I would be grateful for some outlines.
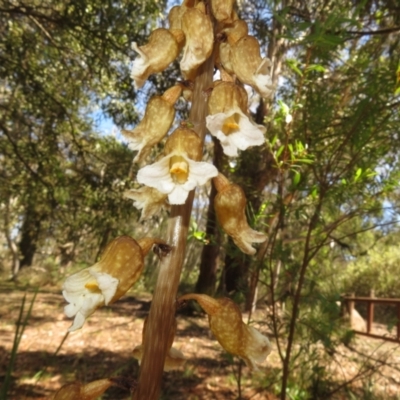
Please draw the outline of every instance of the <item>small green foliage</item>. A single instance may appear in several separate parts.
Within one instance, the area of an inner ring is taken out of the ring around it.
[[[26,293],[23,298],[20,306],[18,318],[16,322],[16,330],[15,330],[13,346],[11,352],[11,356],[7,366],[6,374],[0,391],[0,400],[4,400],[8,399],[8,393],[11,382],[12,372],[13,374],[17,354],[20,343],[25,329],[28,323],[36,297],[38,289],[37,289],[34,294],[30,302],[29,307],[24,316],[25,309]]]

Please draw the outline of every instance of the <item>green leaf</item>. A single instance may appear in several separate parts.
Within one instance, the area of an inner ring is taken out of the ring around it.
[[[301,176],[300,172],[296,171],[295,172],[293,178],[293,185],[296,186],[299,184],[301,177]]]
[[[294,72],[300,76],[303,76],[303,73],[301,71],[298,67],[298,61],[293,59],[287,59],[286,62],[289,68]]]
[[[319,64],[311,64],[306,68],[305,72],[315,71],[324,73],[326,71],[325,67]]]

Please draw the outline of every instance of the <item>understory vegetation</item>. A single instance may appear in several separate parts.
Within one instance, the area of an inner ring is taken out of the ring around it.
[[[197,188],[188,221],[187,234],[182,240],[181,273],[174,299],[189,293],[220,299],[226,297],[239,306],[245,322],[269,338],[273,350],[258,371],[250,371],[242,359],[222,350],[208,328],[207,317],[196,302],[179,303],[174,344],[186,355],[186,365],[163,374],[160,399],[399,399],[400,380],[399,348],[394,344],[354,335],[343,299],[346,295],[400,299],[400,267],[399,230],[400,128],[400,11],[396,1],[363,0],[349,1],[246,0],[235,3],[235,16],[246,22],[249,34],[258,39],[263,60],[268,57],[272,92],[268,98],[232,73],[228,81],[247,93],[246,114],[264,133],[265,140],[230,158],[217,138],[207,134],[202,151],[204,161],[215,167],[214,181]],[[0,0],[0,294],[1,328],[0,359],[2,384],[0,399],[47,398],[68,382],[87,383],[104,378],[123,377],[123,383],[102,395],[102,399],[130,398],[140,377],[139,363],[130,356],[135,346],[142,344],[142,327],[159,289],[159,274],[175,245],[167,240],[179,206],[165,200],[148,219],[135,207],[129,194],[142,188],[136,179],[145,168],[129,141],[120,132],[136,128],[143,119],[149,99],[181,84],[183,88],[172,107],[177,115],[171,129],[196,129],[190,109],[197,101],[186,94],[194,83],[180,75],[180,56],[161,73],[151,74],[142,88],[135,88],[131,75],[132,60],[139,57],[131,46],[134,41],[141,48],[155,29],[169,27],[168,14],[173,4],[165,1],[116,0],[111,3],[97,0],[73,1]],[[138,240],[149,236],[162,244],[144,258],[142,273],[125,297],[89,317],[82,331],[65,336],[70,322],[62,314],[65,305],[60,292],[66,278],[99,262],[107,245],[122,234]],[[253,245],[257,254],[245,250],[219,219],[215,178],[222,175],[226,186],[240,186],[247,202],[244,212],[250,230],[266,237]],[[395,306],[375,306],[374,333],[395,338],[400,313]],[[158,162],[171,146],[163,140],[149,148],[148,158]],[[213,38],[213,46],[228,42],[230,24]],[[188,8],[211,10],[211,1],[184,1]],[[211,66],[211,70],[225,75],[219,58]],[[203,90],[199,99],[209,98],[215,86]],[[366,319],[366,306],[355,304],[362,318]]]

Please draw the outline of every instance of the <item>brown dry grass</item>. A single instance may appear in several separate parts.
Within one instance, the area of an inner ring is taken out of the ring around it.
[[[50,290],[38,293],[28,325],[23,335],[18,352],[10,400],[46,399],[51,398],[55,391],[66,382],[76,381],[87,382],[109,376],[137,376],[139,363],[131,357],[132,348],[141,343],[142,325],[149,308],[151,297],[145,295],[138,297],[127,296],[110,307],[99,310],[87,321],[82,329],[69,335],[58,354],[54,355],[71,323],[63,314],[64,300],[59,291]],[[174,346],[184,353],[188,360],[184,369],[165,373],[163,385],[163,399],[200,399],[235,399],[237,395],[231,365],[216,341],[212,339],[207,328],[207,320],[204,316],[192,317],[178,316],[178,331]],[[24,291],[3,289],[0,298],[0,376],[4,376],[13,340],[17,318]],[[103,398],[112,399],[128,399],[130,394],[116,388],[111,388]],[[269,395],[255,392],[250,385],[245,385],[243,394],[247,397],[254,395],[253,399],[268,399]],[[32,297],[34,293],[29,293],[27,301]]]
[[[65,383],[77,380],[87,382],[109,376],[137,377],[138,363],[131,356],[132,349],[141,342],[141,333],[143,321],[149,309],[151,297],[147,295],[136,296],[128,295],[110,307],[99,310],[87,321],[83,329],[68,336],[59,353],[55,354],[71,322],[63,314],[64,301],[58,289],[45,289],[38,294],[29,323],[23,335],[19,348],[9,400],[50,399],[56,390]],[[209,332],[206,317],[178,315],[178,330],[174,346],[182,351],[188,359],[184,369],[164,374],[162,399],[191,400],[226,400],[239,398],[234,374],[239,363],[232,363]],[[383,399],[395,398],[400,382],[400,370],[396,366],[400,367],[400,352],[397,345],[363,338],[356,340],[355,352],[344,347],[340,349],[328,367],[333,379],[340,383],[355,376],[365,363],[365,356],[356,353],[370,353],[374,359],[384,360],[391,365],[374,364],[379,373],[374,381],[377,397]],[[3,287],[0,294],[0,376],[4,377],[10,354],[20,305],[25,291]],[[281,367],[276,350],[258,374],[254,375],[244,367],[242,371],[242,399],[263,400],[277,398],[264,389],[267,376],[271,377]],[[117,388],[111,388],[102,399],[129,399],[129,393]],[[366,380],[355,381],[354,387],[361,393],[366,393],[362,386]],[[342,390],[334,398],[348,398]],[[265,318],[265,312],[260,311],[256,316],[260,319]],[[34,295],[30,291],[27,301]]]

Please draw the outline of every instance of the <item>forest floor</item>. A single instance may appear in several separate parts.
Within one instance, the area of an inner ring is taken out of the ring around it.
[[[62,343],[71,321],[64,316],[63,309],[65,302],[59,291],[54,288],[44,288],[37,295],[28,324],[20,340],[8,400],[51,399],[57,389],[67,382],[75,381],[88,382],[108,376],[137,376],[139,363],[131,357],[132,349],[141,342],[143,320],[149,309],[151,297],[147,295],[136,296],[128,295],[110,307],[104,308],[92,315],[81,330],[70,334]],[[276,377],[282,368],[274,340],[274,350],[258,372],[251,372],[243,364],[240,381],[240,398],[237,381],[239,362],[226,354],[209,332],[206,315],[192,316],[178,315],[178,329],[174,346],[183,352],[188,359],[185,366],[178,370],[164,373],[162,399],[187,400],[225,400],[236,399],[269,400],[278,399],[271,393],[279,389]],[[306,399],[400,399],[400,344],[386,342],[361,336],[352,341],[351,348],[341,345],[328,358],[323,368],[325,380],[314,380],[314,385],[330,382],[331,394],[324,397],[307,394],[295,385],[290,384],[287,398],[299,400]],[[25,307],[27,311],[33,291],[13,289],[8,286],[0,286],[0,382],[3,381],[10,358],[19,311],[24,294],[28,292]],[[112,388],[101,398],[115,400],[130,399],[129,393],[118,388]],[[261,324],[263,333],[268,333],[262,322],[267,310],[257,310],[253,318]],[[307,351],[317,354],[319,345]],[[375,326],[376,331],[382,332],[383,326]],[[300,374],[307,375],[303,369]],[[55,354],[61,343],[61,349]]]

